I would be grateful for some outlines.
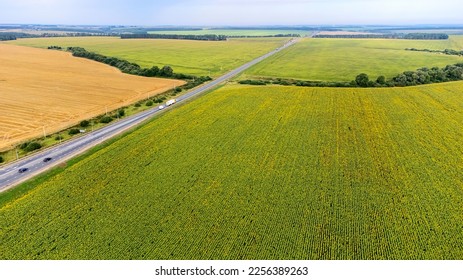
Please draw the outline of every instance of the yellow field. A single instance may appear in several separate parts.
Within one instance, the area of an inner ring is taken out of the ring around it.
[[[44,133],[49,134],[73,125],[80,121],[129,104],[148,97],[165,91],[175,86],[183,85],[184,81],[141,77],[124,74],[115,68],[85,59],[72,57],[70,53],[10,45],[0,44],[0,150],[5,150],[13,145],[31,138],[38,137]]]

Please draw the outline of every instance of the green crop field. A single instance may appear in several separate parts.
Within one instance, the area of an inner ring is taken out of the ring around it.
[[[431,49],[442,50],[446,48],[458,50],[463,49],[463,36],[451,36],[449,40],[422,41],[414,40],[353,39],[305,39],[294,46],[262,62],[246,72],[246,76],[276,77],[326,81],[352,81],[359,73],[366,73],[375,79],[380,75],[391,77],[408,70],[415,70],[422,67],[441,67],[463,61],[463,57],[421,52],[414,52],[406,51],[405,48]]]
[[[407,88],[367,89],[227,86],[166,113],[124,137],[119,138],[68,164],[67,168],[53,171],[0,196],[0,259],[463,259],[463,129],[463,82]]]
[[[167,34],[190,35],[199,35],[212,34],[216,35],[237,36],[270,36],[280,34],[298,34],[302,36],[308,35],[312,33],[312,31],[296,30],[291,30],[283,29],[279,30],[275,29],[276,30],[262,29],[202,29],[202,30],[164,31],[151,31],[148,33],[155,34]]]
[[[141,67],[146,67],[170,65],[176,72],[195,75],[206,75],[217,76],[235,68],[282,45],[287,38],[231,39],[227,41],[212,42],[185,40],[166,40],[150,39],[144,40],[138,39],[124,40],[114,37],[62,37],[60,38],[45,38],[23,39],[9,42],[7,43],[25,46],[40,47],[45,48],[52,45],[56,45],[64,47],[75,46],[83,47],[91,51],[128,60],[128,61],[138,63]]]

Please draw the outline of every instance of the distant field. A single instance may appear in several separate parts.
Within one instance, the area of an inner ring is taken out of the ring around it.
[[[68,168],[26,184],[33,189],[21,197],[5,193],[0,196],[0,259],[463,259],[463,215],[461,209],[463,202],[463,132],[461,128],[463,121],[463,82],[416,87],[384,89],[361,89],[227,86],[168,113],[130,134],[84,157]]]
[[[184,81],[139,77],[120,73],[117,69],[89,60],[72,57],[70,53],[17,46],[12,45],[0,44],[0,150],[6,149],[12,145],[30,138],[43,136],[43,130],[47,134],[61,130],[77,123],[81,120],[93,117],[105,112],[107,108],[110,111],[130,104],[140,99],[169,90],[175,85],[182,85]]]
[[[312,80],[335,81],[348,81],[353,80],[355,76],[363,72],[375,79],[380,75],[391,77],[408,70],[415,70],[421,67],[445,66],[463,61],[463,57],[450,56],[428,53],[417,53],[405,51],[405,48],[434,49],[441,50],[447,48],[459,50],[463,48],[463,36],[451,36],[450,40],[436,40],[430,41],[369,39],[305,39],[291,48],[287,49],[257,65],[245,73],[250,76],[279,77]]]
[[[265,36],[281,34],[298,34],[302,36],[308,35],[312,33],[312,31],[294,30],[273,30],[245,29],[242,30],[238,29],[202,29],[204,30],[180,31],[154,31],[148,32],[154,34],[168,34],[191,35],[198,35],[211,34],[216,35],[239,36]]]
[[[418,29],[398,30],[393,30],[395,29],[389,30],[382,30],[382,32],[399,33],[444,33],[450,35],[463,35],[463,28],[461,29]]]
[[[74,46],[78,46],[83,47],[89,50],[109,56],[113,56],[137,63],[142,67],[146,67],[170,65],[176,72],[185,74],[218,76],[241,65],[282,45],[287,38],[241,39],[232,39],[228,41],[215,42],[211,42],[184,40],[164,40],[150,39],[144,40],[138,39],[124,40],[114,37],[91,37],[71,38],[49,38],[25,39],[9,42],[11,44],[45,48],[51,45],[58,45],[63,47]]]

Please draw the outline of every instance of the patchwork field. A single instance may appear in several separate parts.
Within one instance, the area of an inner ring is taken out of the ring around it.
[[[64,47],[77,46],[108,56],[112,56],[127,60],[138,64],[143,67],[150,68],[155,65],[160,66],[169,65],[173,68],[175,72],[196,75],[202,75],[217,76],[244,64],[282,45],[288,38],[237,39],[232,39],[228,41],[212,42],[185,40],[165,40],[149,39],[145,40],[137,39],[123,40],[116,37],[69,37],[63,38],[49,38],[23,39],[9,42],[9,44],[46,48],[52,45],[56,45]]]
[[[82,120],[110,111],[167,90],[184,83],[183,81],[141,77],[123,74],[115,68],[89,60],[72,57],[69,53],[10,45],[0,44],[0,150],[8,148],[12,145],[30,138],[43,136],[44,131],[48,134],[55,132],[75,124]]]
[[[168,113],[131,133],[74,161],[66,170],[59,169],[0,196],[0,259],[463,259],[463,172],[463,130],[463,109],[462,82],[415,87],[384,89],[361,89],[227,86]]]
[[[305,39],[291,48],[287,49],[257,65],[246,72],[247,76],[257,76],[291,78],[307,80],[334,81],[352,81],[359,73],[366,73],[374,79],[381,75],[391,77],[408,70],[415,70],[422,67],[441,67],[463,61],[463,57],[429,53],[404,51],[406,48],[431,49],[442,50],[447,48],[458,50],[463,49],[463,36],[451,36],[449,40],[429,40],[425,41],[413,40],[358,39]]]
[[[200,35],[211,34],[215,35],[238,36],[270,36],[280,34],[298,34],[302,36],[308,35],[312,33],[312,31],[282,29],[278,30],[277,29],[273,30],[253,29],[202,29],[204,30],[167,31],[151,31],[148,33],[157,34],[167,34],[190,35]]]

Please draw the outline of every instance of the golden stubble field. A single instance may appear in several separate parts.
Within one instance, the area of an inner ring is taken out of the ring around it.
[[[150,96],[164,92],[176,86],[184,85],[184,81],[134,76],[121,73],[118,69],[93,61],[74,57],[66,52],[0,44],[0,151],[8,149],[13,145],[34,137],[40,137],[44,133],[49,134],[64,129],[77,123],[82,120],[125,106]]]

